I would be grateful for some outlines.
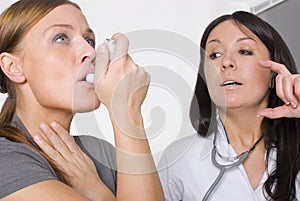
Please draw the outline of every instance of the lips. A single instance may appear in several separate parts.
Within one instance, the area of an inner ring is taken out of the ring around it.
[[[90,69],[92,70],[90,70],[87,72],[86,72],[81,76],[80,77],[79,81],[87,82],[93,84],[94,82],[94,70]]]
[[[94,82],[95,68],[95,64],[96,52],[93,52],[91,55],[86,57],[81,67],[81,69],[79,73],[79,77],[78,81],[81,82],[87,82],[91,84],[95,83]]]
[[[227,80],[225,81],[220,85],[221,87],[230,86],[238,86],[243,84],[234,80]]]

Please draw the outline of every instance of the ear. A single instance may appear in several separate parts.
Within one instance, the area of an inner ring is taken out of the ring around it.
[[[19,59],[10,53],[4,52],[0,54],[0,65],[3,72],[12,82],[17,83],[24,83],[26,79],[24,75],[21,67],[19,64]]]

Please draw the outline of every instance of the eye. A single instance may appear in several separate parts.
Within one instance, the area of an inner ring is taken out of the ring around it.
[[[210,59],[214,60],[215,59],[221,56],[221,53],[215,52],[217,53],[212,53],[209,55]]]
[[[69,39],[66,34],[59,34],[55,36],[53,40],[54,42],[59,43],[69,43]]]
[[[86,40],[88,43],[89,44],[94,48],[95,48],[95,40],[90,38],[87,38]]]
[[[248,50],[242,49],[238,51],[240,52],[239,53],[243,55],[253,55],[253,52]]]

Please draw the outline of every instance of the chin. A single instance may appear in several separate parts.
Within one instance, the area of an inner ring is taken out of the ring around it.
[[[243,104],[238,101],[228,101],[224,102],[217,102],[215,103],[218,108],[222,108],[223,110],[230,109],[234,109],[239,108],[243,106]]]
[[[72,109],[73,107],[73,112],[76,113],[81,113],[90,112],[96,110],[100,105],[100,101],[97,99],[96,99],[92,101],[84,100],[82,100],[75,103],[74,101],[74,103]]]

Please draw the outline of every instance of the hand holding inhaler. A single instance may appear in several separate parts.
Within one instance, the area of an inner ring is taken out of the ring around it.
[[[163,194],[156,168],[147,139],[144,128],[141,112],[141,106],[146,96],[150,82],[150,75],[145,70],[134,63],[132,59],[128,54],[129,40],[122,34],[116,34],[111,38],[115,41],[116,47],[111,62],[109,59],[109,51],[107,46],[103,45],[98,48],[95,65],[95,76],[94,85],[96,94],[102,104],[104,104],[108,110],[114,132],[114,136],[116,148],[116,159],[118,183],[118,195],[124,195],[124,200],[163,200]],[[138,199],[135,190],[138,189],[142,192],[150,192],[146,194],[140,194]],[[131,181],[128,187],[128,182],[122,181]]]
[[[114,115],[115,120],[120,116],[125,115],[123,112],[126,111],[127,116],[132,110],[140,112],[140,107],[146,95],[150,81],[150,77],[148,73],[144,71],[144,69],[135,64],[132,59],[128,54],[129,40],[122,34],[116,34],[111,38],[115,41],[107,41],[107,45],[105,44],[100,45],[97,51],[95,66],[95,74],[94,85],[96,94],[99,99],[108,109],[111,115]],[[115,50],[112,56],[111,51],[109,48],[115,46]],[[122,113],[122,115],[118,114]]]

